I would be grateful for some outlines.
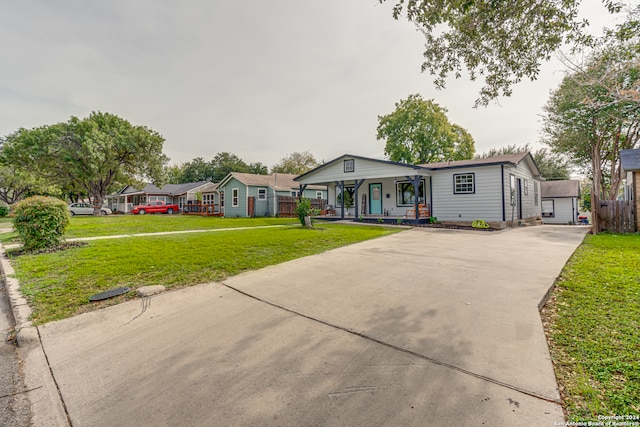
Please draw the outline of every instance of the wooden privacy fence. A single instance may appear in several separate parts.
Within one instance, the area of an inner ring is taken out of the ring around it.
[[[634,214],[633,205],[631,201],[609,200],[607,201],[600,201],[600,204],[598,212],[600,220],[600,228],[611,232],[622,233],[630,233],[635,232]]]
[[[288,196],[278,196],[277,200],[278,206],[278,217],[285,218],[297,218],[296,209],[296,200],[298,200],[298,197]],[[323,210],[325,209],[327,201],[323,199],[310,199],[311,201],[312,208]]]

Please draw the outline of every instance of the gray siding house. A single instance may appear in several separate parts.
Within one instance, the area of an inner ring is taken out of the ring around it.
[[[278,200],[279,196],[292,197],[300,196],[300,186],[294,179],[296,175],[277,173],[266,175],[233,172],[230,173],[218,183],[217,190],[219,191],[223,215],[227,217],[269,217],[278,215]],[[315,199],[327,199],[327,190],[325,186],[312,185],[305,189],[302,193],[303,197]]]
[[[542,178],[535,162],[528,152],[489,158],[416,165],[412,165],[346,154],[316,168],[296,178],[303,189],[312,184],[327,186],[329,202],[339,217],[354,216],[394,217],[419,220],[423,211],[441,221],[469,224],[475,220],[481,219],[498,228],[504,228],[511,224],[536,223],[541,219],[540,184]],[[342,202],[344,194],[348,193],[355,202],[351,209],[346,209]]]
[[[215,200],[217,204],[216,184],[206,181],[181,184],[167,184],[162,187],[158,187],[152,184],[147,184],[141,191],[131,186],[126,186],[117,193],[106,196],[106,200],[108,205],[114,212],[127,213],[131,211],[134,206],[153,201],[163,201],[168,204],[178,204],[181,210],[188,204],[195,203],[198,196],[202,196],[202,201],[213,204]]]
[[[574,224],[578,223],[580,190],[579,181],[575,180],[559,180],[557,181],[546,181],[541,183],[542,207],[542,216],[545,224]]]
[[[640,149],[629,149],[627,150],[621,150],[620,153],[622,171],[626,174],[624,182],[624,198],[632,203],[634,215],[635,215],[635,231],[640,231],[640,216],[639,212],[640,208],[640,198],[638,197],[640,194]]]

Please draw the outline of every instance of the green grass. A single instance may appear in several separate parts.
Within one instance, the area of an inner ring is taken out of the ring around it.
[[[394,233],[394,229],[372,226],[355,226],[332,224],[321,224],[319,229],[304,229],[298,226],[262,229],[181,234],[161,236],[125,238],[90,241],[87,245],[53,253],[33,255],[24,255],[13,258],[12,262],[23,293],[33,308],[33,323],[39,324],[75,315],[99,306],[88,302],[89,296],[108,289],[124,286],[135,288],[147,285],[161,284],[170,288],[222,280],[228,276],[328,250],[345,245]],[[133,296],[129,295],[111,300],[107,305]],[[262,221],[248,223],[258,225]],[[240,221],[234,224],[244,224]]]
[[[296,218],[232,218],[206,217],[191,215],[110,215],[108,216],[75,216],[71,218],[70,224],[65,234],[65,238],[77,238],[159,232],[240,227],[248,227],[268,225],[289,225],[298,223]],[[18,242],[16,233],[0,233],[0,244],[14,244]],[[11,228],[13,223],[9,219],[4,226],[0,221],[0,227]]]
[[[571,421],[597,420],[597,415],[640,415],[640,235],[623,235],[601,234],[595,236],[589,235],[573,256],[563,271],[552,300],[543,314],[547,319],[550,347],[566,409]]]

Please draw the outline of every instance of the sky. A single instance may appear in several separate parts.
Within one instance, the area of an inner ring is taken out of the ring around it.
[[[416,92],[446,108],[450,121],[468,130],[475,139],[477,153],[513,144],[539,147],[540,115],[551,91],[559,86],[565,68],[558,59],[544,65],[537,81],[517,84],[510,98],[502,98],[486,107],[473,108],[481,83],[450,79],[446,90],[436,90],[429,76],[420,72],[424,39],[412,23],[391,18],[391,3],[380,5],[377,0],[259,0],[237,1],[201,0],[0,0],[0,135],[7,135],[17,130],[66,121],[72,116],[86,117],[93,111],[108,112],[158,132],[165,138],[164,151],[175,165],[200,157],[210,161],[219,151],[236,154],[247,163],[260,162],[270,167],[292,152],[310,151],[318,161],[329,161],[345,153],[384,159],[384,142],[376,139],[377,116],[392,113],[397,102]],[[609,16],[599,0],[584,0],[582,15],[590,20],[593,34],[621,19]]]

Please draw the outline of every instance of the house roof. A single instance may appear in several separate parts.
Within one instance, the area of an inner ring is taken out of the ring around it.
[[[481,165],[493,165],[509,163],[516,165],[527,156],[528,152],[523,152],[521,153],[511,154],[491,157],[453,161],[439,162],[420,165],[423,167],[436,170],[441,169],[463,167]]]
[[[628,149],[620,151],[620,156],[622,168],[625,171],[640,171],[640,149]]]
[[[298,176],[293,174],[275,173],[268,175],[263,175],[244,173],[232,172],[219,183],[219,186],[224,186],[231,178],[235,178],[242,183],[249,186],[259,186],[270,187],[278,191],[287,191],[300,188],[300,184],[293,180]],[[307,189],[325,189],[325,186],[318,186],[308,185]]]
[[[424,169],[422,166],[396,162],[392,162],[392,161],[366,157],[362,156],[348,154],[344,154],[307,172],[296,177],[295,180],[298,181],[305,177],[309,175],[314,174],[318,171],[328,167],[333,164],[342,160],[343,159],[357,159],[389,165],[400,166],[398,167],[414,170]]]
[[[199,187],[209,184],[215,185],[206,180],[197,182],[178,184],[167,184],[162,187],[158,187],[152,184],[146,184],[142,190],[139,190],[131,186],[127,186],[114,195],[132,195],[139,194],[168,195],[172,196],[184,194]]]
[[[580,188],[579,187],[580,182],[576,180],[560,180],[556,181],[545,181],[541,182],[541,198],[566,198],[579,197]]]

